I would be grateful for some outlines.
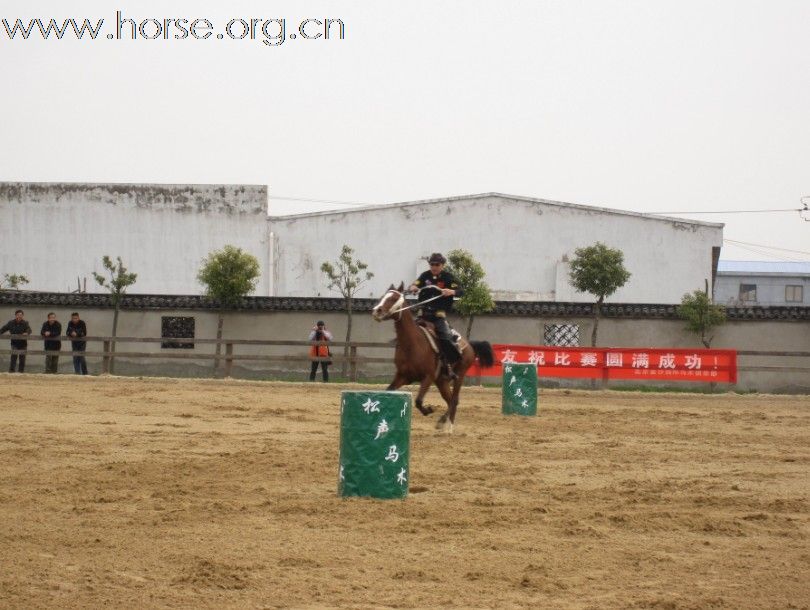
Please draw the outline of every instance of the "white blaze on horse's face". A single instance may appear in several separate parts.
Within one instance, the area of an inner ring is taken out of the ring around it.
[[[372,315],[375,320],[379,322],[387,319],[398,313],[404,304],[404,295],[396,290],[388,290],[383,296],[380,301],[372,310]]]

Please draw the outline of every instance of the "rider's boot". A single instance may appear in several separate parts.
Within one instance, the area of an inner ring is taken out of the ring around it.
[[[449,380],[456,380],[457,376],[454,370],[455,364],[458,362],[457,349],[452,340],[452,337],[447,332],[446,336],[439,334],[439,344],[442,363],[446,366],[446,375]]]
[[[455,362],[452,362],[446,351],[442,356],[442,362],[445,368],[445,373],[448,379],[452,381],[457,379],[457,375],[454,370]],[[448,350],[446,346],[443,346],[444,350]]]

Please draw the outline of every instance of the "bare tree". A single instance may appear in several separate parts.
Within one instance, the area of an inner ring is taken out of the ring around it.
[[[114,314],[112,332],[113,339],[117,336],[117,328],[121,301],[124,294],[129,286],[134,284],[137,278],[137,274],[128,272],[123,265],[121,257],[117,257],[117,263],[114,263],[110,257],[105,255],[102,260],[103,267],[107,272],[109,276],[108,278],[101,274],[93,272],[93,276],[99,285],[109,290],[114,308]],[[109,372],[114,375],[114,358],[110,358],[110,367]],[[115,342],[113,341],[110,346],[110,351],[115,353]]]
[[[353,299],[359,288],[373,277],[374,273],[367,271],[368,265],[360,260],[353,257],[354,250],[347,245],[343,245],[340,255],[335,263],[323,262],[320,269],[329,279],[328,288],[337,291],[343,296],[347,315],[346,345],[344,347],[344,357],[341,368],[343,378],[347,375],[349,348],[348,344],[351,340],[353,307]]]

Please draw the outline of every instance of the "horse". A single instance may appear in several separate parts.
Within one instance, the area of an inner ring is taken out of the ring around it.
[[[373,318],[379,322],[390,319],[394,320],[397,341],[394,360],[396,367],[396,373],[387,390],[395,390],[404,385],[419,381],[420,385],[415,402],[417,408],[423,415],[427,416],[434,412],[433,407],[423,405],[423,399],[431,385],[435,384],[447,405],[447,410],[437,422],[437,428],[441,429],[449,420],[446,431],[452,434],[462,383],[467,371],[477,357],[483,366],[491,366],[494,361],[493,349],[488,341],[468,341],[463,338],[458,339],[462,346],[461,359],[453,366],[457,377],[451,387],[450,380],[444,373],[445,368],[438,354],[434,350],[424,331],[419,326],[410,311],[411,307],[405,307],[404,282],[397,288],[392,284],[372,311]]]

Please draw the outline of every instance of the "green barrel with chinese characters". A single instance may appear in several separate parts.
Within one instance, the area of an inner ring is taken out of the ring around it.
[[[537,369],[536,364],[525,364],[503,363],[502,392],[502,413],[506,415],[514,415],[535,416],[537,412],[538,382]]]
[[[386,499],[406,497],[408,492],[409,466],[409,451],[412,398],[410,393],[400,392],[344,391],[341,395],[341,419],[338,492],[341,497],[362,496]]]

